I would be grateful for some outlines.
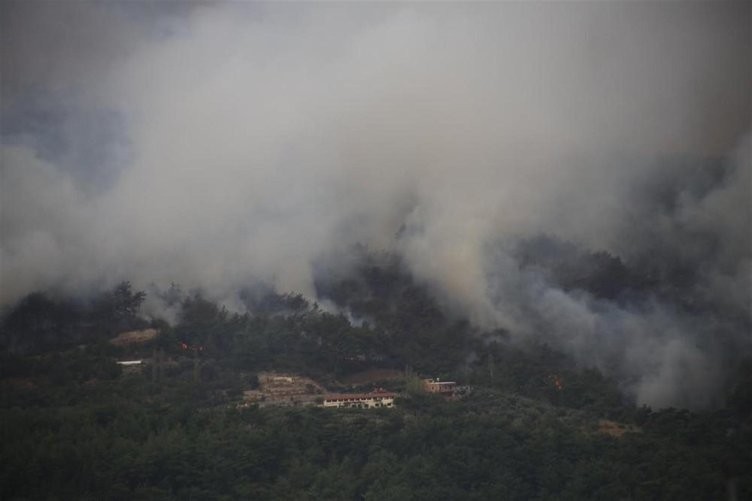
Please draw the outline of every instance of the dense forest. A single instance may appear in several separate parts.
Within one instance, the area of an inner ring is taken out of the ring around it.
[[[295,294],[281,295],[262,288],[249,288],[243,296],[248,311],[234,314],[197,292],[171,287],[162,299],[180,309],[176,323],[141,317],[145,293],[124,282],[109,291],[83,299],[42,292],[31,294],[2,314],[0,374],[0,499],[392,499],[752,499],[752,363],[743,364],[727,392],[725,408],[700,412],[639,407],[624,394],[616,382],[592,368],[580,366],[547,345],[513,343],[505,331],[484,332],[442,308],[421,285],[415,282],[395,257],[365,257],[351,275],[317,284],[319,296],[337,307],[323,307]],[[240,405],[244,391],[258,386],[257,373],[271,370],[308,375],[335,391],[351,388],[342,383],[348,376],[376,368],[403,371],[405,379],[377,383],[400,392],[396,408],[366,410]],[[463,399],[449,401],[411,388],[411,375],[452,379],[472,388]],[[159,335],[143,343],[120,346],[109,341],[121,331],[155,328]],[[610,271],[621,264],[601,255],[595,263]],[[126,368],[117,360],[144,359],[142,366]],[[638,288],[643,283],[624,274],[624,279]],[[591,288],[606,287],[593,278]]]

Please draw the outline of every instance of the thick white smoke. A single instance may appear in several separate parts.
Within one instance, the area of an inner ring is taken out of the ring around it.
[[[174,282],[202,289],[232,307],[241,307],[236,292],[255,280],[271,282],[280,290],[314,294],[312,265],[357,243],[401,253],[417,278],[433,286],[438,296],[484,326],[500,326],[531,335],[545,327],[563,347],[596,365],[615,355],[641,402],[700,405],[677,390],[688,373],[714,387],[716,357],[684,340],[682,322],[658,306],[653,311],[616,311],[594,314],[592,301],[522,275],[512,255],[487,250],[490,243],[545,233],[627,258],[673,230],[647,220],[650,232],[633,228],[641,184],[662,168],[658,157],[722,154],[735,147],[750,124],[750,5],[726,3],[534,3],[395,5],[281,5],[233,3],[194,4],[146,13],[143,6],[126,3],[33,2],[3,3],[3,126],[0,243],[0,304],[8,304],[34,290],[46,288],[81,291],[130,279],[138,287]],[[741,236],[749,222],[749,159],[737,161],[740,178],[699,201],[688,200],[682,223],[714,232],[727,250],[723,267],[711,266],[702,282],[708,293],[728,295],[748,310],[749,240]],[[70,159],[70,149],[93,142],[99,152],[120,152],[111,182],[92,187]],[[94,111],[117,114],[125,125],[121,136],[85,139],[92,129],[77,129],[75,115]],[[68,131],[64,136],[50,122],[49,102]]]

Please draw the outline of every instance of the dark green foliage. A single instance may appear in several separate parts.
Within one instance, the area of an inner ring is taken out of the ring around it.
[[[41,294],[29,296],[5,317],[2,332],[17,344],[28,335],[24,348],[0,351],[0,499],[288,499],[292,500],[555,499],[724,499],[733,485],[738,499],[752,498],[752,428],[750,424],[750,365],[744,365],[730,393],[728,410],[702,413],[671,409],[656,412],[629,404],[612,381],[596,370],[577,367],[568,358],[545,345],[514,346],[505,332],[479,333],[462,319],[450,316],[393,260],[372,258],[345,279],[320,285],[321,292],[358,320],[354,326],[346,315],[325,312],[298,295],[258,294],[248,298],[251,314],[233,314],[198,293],[185,298],[174,286],[170,300],[183,306],[178,325],[151,322],[161,333],[155,341],[121,349],[106,342],[112,331],[144,324],[135,315],[144,297],[125,283],[83,307]],[[449,401],[417,391],[406,392],[394,409],[357,410],[309,408],[238,407],[244,390],[257,388],[259,370],[300,372],[333,384],[341,376],[372,367],[410,369],[421,375],[455,379],[474,387],[465,400]],[[628,432],[619,438],[597,433],[599,419],[619,420]],[[144,358],[144,365],[122,369],[116,359]],[[606,268],[619,265],[606,255],[601,262]]]
[[[77,305],[71,302],[53,298],[43,293],[32,293],[20,301],[3,319],[0,329],[2,345],[9,351],[16,353],[26,353],[43,351],[73,344],[82,340],[84,336],[75,328],[85,321],[84,311]]]
[[[95,299],[91,315],[102,331],[113,333],[124,330],[139,328],[144,326],[144,322],[136,317],[139,309],[146,296],[145,292],[139,291],[133,292],[130,282],[124,281],[115,286],[112,290],[101,295]]]
[[[444,373],[457,369],[471,349],[469,345],[473,331],[464,319],[449,317],[430,295],[427,287],[416,283],[397,257],[389,255],[383,256],[366,254],[361,257],[359,266],[344,280],[319,280],[316,285],[318,294],[331,299],[356,317],[365,320],[364,325],[373,325],[378,343],[376,347],[386,359],[409,364],[419,371],[429,373]]]
[[[640,433],[629,433],[619,439],[595,434],[590,414],[572,410],[563,412],[546,403],[481,390],[464,402],[447,402],[427,396],[401,401],[398,409],[369,411],[347,410],[256,408],[240,409],[207,401],[205,392],[178,384],[150,394],[145,385],[127,380],[105,383],[106,389],[79,391],[75,403],[61,404],[49,391],[38,406],[0,408],[3,471],[0,478],[3,499],[47,499],[52,493],[59,498],[96,499],[376,499],[724,499],[729,479],[735,479],[740,500],[752,494],[748,448],[752,443],[752,431],[740,428],[727,437],[726,427],[740,425],[729,416],[671,411],[649,413]]]
[[[566,290],[580,289],[588,292],[597,297],[611,300],[624,299],[640,291],[657,286],[658,282],[642,272],[628,268],[620,258],[603,251],[590,252],[582,250],[573,244],[543,235],[518,242],[515,252],[523,270],[540,273],[548,280]]]
[[[112,337],[116,332],[147,327],[148,323],[138,316],[139,309],[146,296],[143,291],[133,291],[130,283],[126,281],[86,302],[56,297],[40,292],[29,294],[0,318],[0,349],[19,354],[39,353],[73,346],[77,344],[94,342]]]

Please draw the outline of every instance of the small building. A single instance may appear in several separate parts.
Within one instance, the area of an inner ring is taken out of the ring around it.
[[[360,394],[331,394],[324,396],[322,407],[348,408],[390,408],[394,406],[395,393],[383,391],[375,391],[370,393]]]
[[[139,359],[140,360],[120,360],[115,362],[122,368],[122,374],[136,374],[142,371],[143,361]]]
[[[142,360],[125,360],[121,361],[117,361],[117,364],[123,366],[128,367],[140,365],[142,364]]]
[[[446,396],[454,396],[455,392],[457,388],[457,383],[452,381],[441,381],[437,379],[423,379],[423,387],[426,392],[436,394],[440,394]]]

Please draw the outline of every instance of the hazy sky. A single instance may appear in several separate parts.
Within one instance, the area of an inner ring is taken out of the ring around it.
[[[545,2],[376,4],[208,2],[25,2],[3,1],[0,19],[2,87],[2,175],[0,189],[0,304],[8,304],[36,289],[87,291],[128,279],[140,287],[177,282],[187,288],[199,286],[232,308],[240,308],[237,290],[257,280],[314,296],[314,265],[337,261],[356,242],[401,254],[419,280],[432,286],[438,298],[485,327],[506,327],[527,336],[543,325],[568,351],[597,361],[618,356],[638,398],[649,403],[686,403],[677,391],[679,380],[694,377],[711,392],[721,370],[713,347],[696,349],[698,332],[689,320],[659,304],[651,311],[626,311],[615,305],[601,306],[520,274],[513,256],[489,252],[489,244],[545,233],[629,260],[657,246],[697,262],[704,272],[695,287],[743,311],[749,311],[750,131],[752,112],[752,5],[747,2]],[[640,187],[664,173],[662,159],[715,157],[727,155],[730,174],[700,198],[688,192],[670,213],[655,211]],[[710,235],[720,249],[709,257],[685,242],[688,234]],[[733,346],[748,345],[749,337],[735,332]]]

